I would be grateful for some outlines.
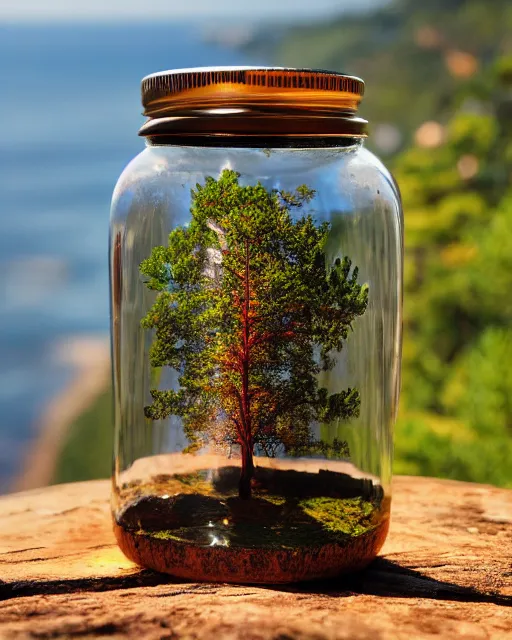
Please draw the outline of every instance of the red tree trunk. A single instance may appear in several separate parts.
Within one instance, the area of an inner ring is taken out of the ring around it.
[[[246,239],[245,246],[244,300],[242,315],[242,328],[243,332],[242,339],[243,348],[242,367],[242,423],[244,432],[242,439],[242,467],[239,485],[239,495],[241,499],[249,499],[251,496],[251,480],[254,472],[252,431],[251,408],[249,382],[250,356],[250,348],[249,344],[250,338],[250,271],[249,267],[250,259],[250,250],[249,243]]]

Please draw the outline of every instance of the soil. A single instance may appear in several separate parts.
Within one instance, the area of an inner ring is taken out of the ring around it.
[[[252,482],[252,499],[242,500],[238,495],[239,466],[227,466],[214,472],[202,470],[187,474],[154,476],[150,482],[130,482],[121,487],[121,501],[125,506],[116,516],[114,527],[119,545],[128,557],[143,566],[180,577],[211,581],[253,583],[278,583],[299,581],[331,576],[363,568],[375,557],[385,539],[389,522],[389,499],[383,495],[382,489],[367,479],[355,479],[346,474],[327,471],[315,473],[257,467]]]

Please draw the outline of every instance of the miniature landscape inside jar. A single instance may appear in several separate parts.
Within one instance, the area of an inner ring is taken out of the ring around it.
[[[357,419],[364,399],[356,386],[332,390],[332,373],[348,339],[367,310],[372,293],[348,254],[330,259],[326,250],[331,224],[317,220],[310,206],[317,194],[304,183],[292,191],[268,190],[259,183],[241,186],[238,173],[225,169],[217,180],[210,177],[193,189],[189,223],[175,228],[164,245],[155,246],[139,266],[143,286],[155,293],[152,306],[139,321],[150,340],[151,391],[141,422],[179,424],[186,440],[178,452],[137,459],[124,473],[117,489],[116,536],[123,551],[139,564],[186,578],[248,582],[287,582],[330,576],[364,567],[375,556],[387,534],[390,502],[377,477],[361,472],[352,463],[348,442],[330,435],[329,426]]]

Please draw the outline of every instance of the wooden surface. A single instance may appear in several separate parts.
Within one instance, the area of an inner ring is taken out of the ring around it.
[[[364,572],[347,578],[315,584],[265,588],[184,582],[139,569],[125,559],[115,545],[111,527],[108,501],[109,481],[65,485],[0,497],[0,638],[153,638],[170,639],[319,640],[330,639],[413,640],[425,638],[495,640],[512,637],[512,492],[491,487],[431,479],[400,477],[394,482],[391,532],[380,557]]]

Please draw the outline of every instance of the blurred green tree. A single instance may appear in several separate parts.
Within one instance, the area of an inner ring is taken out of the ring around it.
[[[440,0],[419,3],[415,0],[395,0],[371,11],[349,13],[311,24],[282,29],[275,35],[267,26],[246,46],[250,54],[268,57],[271,49],[273,61],[284,66],[299,66],[347,71],[362,77],[368,89],[362,108],[362,115],[368,118],[372,131],[382,123],[396,125],[402,134],[402,149],[410,145],[415,130],[422,122],[434,119],[444,121],[452,112],[455,99],[465,92],[467,82],[476,77],[479,68],[487,68],[489,62],[510,48],[510,35],[512,28],[512,3],[507,0]],[[370,135],[369,144],[374,144]]]
[[[397,430],[398,464],[414,461],[418,472],[512,485],[512,475],[509,460],[512,453],[512,379],[508,367],[512,352],[512,211],[512,98],[512,60],[503,58],[489,71],[471,82],[454,116],[446,125],[446,140],[436,149],[413,147],[397,159],[395,173],[402,190],[406,214],[405,317],[404,373],[402,418]],[[447,432],[439,425],[452,419],[451,430]],[[415,424],[417,441],[413,436]]]

